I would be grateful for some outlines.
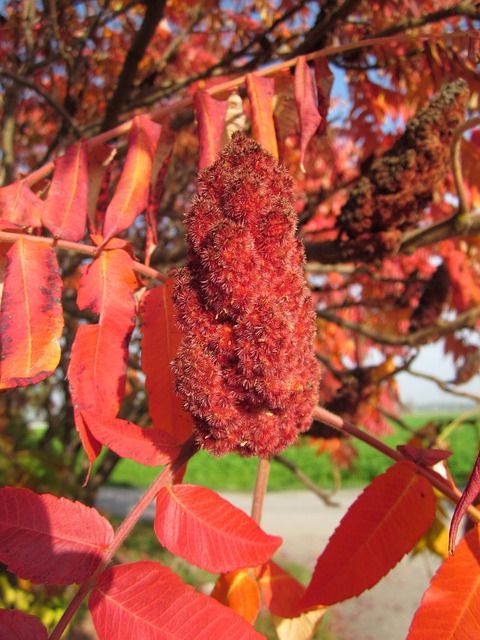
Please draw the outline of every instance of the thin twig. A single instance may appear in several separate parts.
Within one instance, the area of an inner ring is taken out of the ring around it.
[[[478,395],[463,391],[461,391],[451,388],[448,383],[445,382],[435,376],[434,375],[416,371],[413,371],[409,369],[408,372],[411,375],[415,377],[430,381],[438,386],[443,392],[449,393],[458,397],[462,397],[471,400],[476,403],[480,403],[480,396]]]
[[[272,458],[277,462],[287,468],[291,473],[328,506],[338,506],[338,503],[333,500],[331,496],[335,492],[327,492],[322,490],[295,464],[282,455],[278,454]]]
[[[34,83],[19,75],[8,70],[0,69],[0,75],[11,80],[17,84],[19,84],[28,88],[40,95],[50,106],[60,114],[63,119],[79,139],[82,135],[81,132],[77,125],[63,106],[50,96],[49,94]]]
[[[0,242],[13,243],[20,239],[39,244],[46,244],[64,250],[71,251],[89,256],[95,258],[98,253],[98,247],[90,245],[40,236],[34,236],[30,234],[2,231],[0,231]],[[134,260],[132,262],[132,270],[145,277],[163,282],[167,279],[165,275],[154,269]]]

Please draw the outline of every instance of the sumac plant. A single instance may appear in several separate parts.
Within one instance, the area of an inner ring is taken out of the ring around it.
[[[99,639],[243,639],[264,637],[254,627],[261,608],[270,613],[279,639],[312,639],[328,608],[371,588],[438,526],[437,503],[441,494],[456,505],[451,528],[450,551],[425,594],[408,632],[408,640],[480,638],[479,512],[474,506],[480,484],[478,464],[463,494],[454,483],[437,436],[426,430],[393,451],[379,439],[398,404],[395,375],[402,370],[423,377],[412,365],[422,345],[442,340],[456,367],[455,381],[432,379],[451,393],[478,373],[478,346],[472,338],[480,319],[478,124],[478,9],[468,4],[420,3],[405,1],[396,3],[344,3],[332,11],[329,3],[284,3],[241,8],[177,2],[95,3],[12,3],[1,17],[2,109],[0,216],[0,447],[13,464],[0,467],[9,486],[0,487],[0,559],[10,576],[50,587],[78,585],[60,620],[49,629],[32,612],[0,608],[0,639],[60,640],[85,600]],[[354,440],[363,440],[394,462],[365,488],[334,531],[305,587],[273,559],[283,540],[259,527],[270,462],[302,436],[343,463]],[[41,486],[16,462],[15,425],[39,404],[50,426],[37,448],[62,435],[62,453],[78,475],[77,453],[81,448],[87,487],[120,457],[163,469],[116,531],[95,507]],[[208,488],[182,482],[187,465],[202,448],[217,457],[230,452],[259,458],[251,517]],[[118,550],[151,501],[155,500],[154,532],[160,544],[176,556],[218,576],[210,595],[196,590],[161,563],[148,559],[122,564]],[[332,68],[348,88],[349,115],[340,115]],[[474,524],[456,546],[460,520],[467,511]]]

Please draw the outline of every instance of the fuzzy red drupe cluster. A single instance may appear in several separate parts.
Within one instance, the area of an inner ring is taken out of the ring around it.
[[[237,133],[215,163],[200,174],[197,194],[186,217],[189,258],[186,266],[176,273],[175,300],[179,321],[185,336],[173,364],[178,388],[186,407],[194,415],[198,442],[202,447],[218,455],[233,451],[246,455],[270,456],[281,451],[310,426],[313,409],[318,399],[319,368],[314,353],[315,317],[310,293],[305,281],[303,247],[295,235],[297,217],[293,208],[292,180],[284,169],[254,141]]]

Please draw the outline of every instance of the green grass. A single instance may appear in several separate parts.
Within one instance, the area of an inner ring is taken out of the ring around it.
[[[256,459],[246,458],[231,454],[218,459],[201,450],[189,463],[184,482],[202,485],[216,490],[251,491],[254,485],[257,463]],[[452,429],[448,439],[449,448],[453,453],[450,459],[450,468],[458,483],[464,484],[470,473],[478,451],[480,439],[480,421],[477,413],[476,424],[464,423]],[[333,487],[333,479],[331,463],[327,454],[317,455],[315,450],[303,442],[286,450],[283,455],[301,468],[319,487],[328,488]],[[391,466],[391,460],[362,442],[355,442],[359,454],[352,470],[342,472],[342,486],[363,486]],[[159,468],[144,467],[124,458],[116,467],[109,480],[110,485],[144,488],[158,475]],[[293,476],[291,472],[277,462],[273,460],[269,482],[269,491],[303,489],[304,485]],[[405,418],[407,425],[413,429],[418,429],[430,421],[440,421],[444,424],[450,423],[454,416],[440,416],[416,414]],[[407,441],[411,437],[408,432],[397,426],[393,426],[393,433],[382,440],[392,448]]]

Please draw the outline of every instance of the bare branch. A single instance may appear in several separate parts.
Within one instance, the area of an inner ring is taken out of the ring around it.
[[[163,16],[166,0],[148,0],[142,23],[127,54],[115,91],[108,104],[102,126],[102,130],[109,130],[116,122],[124,104],[128,99],[132,89],[139,65],[155,33],[156,28]]]
[[[413,376],[419,378],[430,381],[435,384],[443,391],[453,395],[471,400],[476,403],[480,404],[480,396],[475,394],[458,390],[452,387],[449,383],[442,380],[431,374],[424,373],[416,371],[409,369],[408,373]]]
[[[384,29],[376,34],[379,37],[391,36],[412,29],[417,29],[431,23],[437,22],[454,17],[466,17],[475,20],[480,20],[480,13],[476,7],[469,3],[465,2],[461,2],[456,5],[414,18],[410,18]]]
[[[0,69],[0,77],[4,77],[35,92],[43,98],[53,109],[59,113],[69,127],[79,139],[82,136],[81,132],[76,124],[64,107],[61,105],[47,93],[36,84],[15,73],[5,69]]]
[[[476,306],[456,316],[455,320],[447,322],[440,321],[431,326],[407,335],[391,335],[381,334],[365,326],[342,318],[325,310],[317,310],[317,316],[341,327],[347,329],[364,336],[379,344],[398,346],[408,346],[413,347],[423,343],[430,338],[442,336],[462,328],[472,326],[477,319],[480,318],[480,306]]]

